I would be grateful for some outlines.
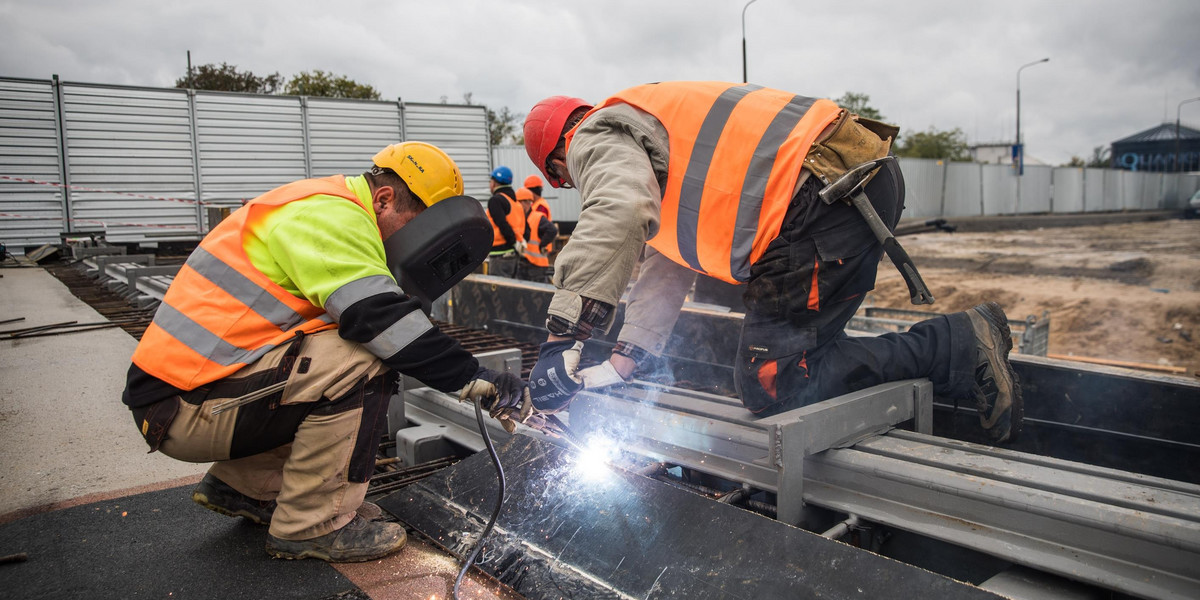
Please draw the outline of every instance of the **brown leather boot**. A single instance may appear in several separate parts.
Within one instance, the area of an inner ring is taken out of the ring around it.
[[[1020,432],[1023,419],[1023,402],[1018,379],[1008,359],[1012,346],[1012,338],[1007,318],[1001,307],[996,302],[988,302],[966,311],[976,336],[977,362],[975,373],[976,380],[972,395],[978,408],[981,425],[995,443],[1010,442],[1016,440]]]
[[[306,540],[284,540],[268,534],[265,551],[273,557],[288,559],[318,558],[333,563],[370,561],[391,554],[403,548],[406,542],[406,534],[403,527],[395,523],[371,521],[357,515],[345,526],[326,535]]]

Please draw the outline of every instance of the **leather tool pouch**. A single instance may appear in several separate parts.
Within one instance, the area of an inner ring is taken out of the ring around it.
[[[825,184],[835,181],[851,168],[866,162],[887,156],[891,145],[899,131],[897,127],[843,112],[832,125],[832,129],[827,136],[818,139],[810,149],[804,165]]]
[[[180,398],[175,396],[140,409],[135,409],[134,415],[137,419],[139,430],[150,448],[149,453],[156,452],[167,437],[167,432],[180,410]]]

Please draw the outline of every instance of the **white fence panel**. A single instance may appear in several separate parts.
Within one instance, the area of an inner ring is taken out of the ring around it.
[[[483,106],[416,103],[404,102],[402,111],[405,140],[421,141],[433,144],[447,152],[456,162],[463,174],[465,194],[486,201],[490,196],[488,184],[492,158],[486,123],[486,110]]]
[[[1036,166],[1026,166],[1023,175],[1017,176],[1010,171],[1010,176],[1018,179],[1019,191],[1018,204],[1015,212],[1026,214],[1033,213],[1047,213],[1051,211],[1051,196],[1053,168],[1048,166],[1034,165]]]
[[[70,208],[75,229],[104,227],[109,240],[133,242],[148,239],[192,239],[200,232],[200,211],[196,200],[188,92],[184,90],[101,86],[64,83],[62,87],[62,115],[71,185]]]
[[[1052,181],[1053,185],[1053,195],[1052,204],[1054,213],[1076,213],[1084,211],[1084,170],[1080,168],[1065,167],[1053,169]]]
[[[1085,168],[1084,173],[1084,210],[1087,212],[1097,212],[1105,210],[1105,185],[1107,178],[1106,174],[1107,170],[1092,168]]]
[[[368,170],[372,164],[372,157],[382,148],[402,141],[401,114],[399,104],[369,101],[305,97],[303,101],[305,108],[311,177],[323,177],[336,174],[357,175]]]
[[[55,186],[63,184],[60,166],[57,119],[54,90],[50,81],[0,79],[0,241],[18,254],[21,247],[37,245],[57,240],[59,232],[66,228],[64,188]]]
[[[942,216],[949,217],[978,216],[983,214],[982,182],[982,165],[971,163],[952,162],[946,166],[946,180],[944,188],[944,211]]]
[[[220,206],[236,206],[278,186],[307,177],[308,159],[299,97],[287,97],[208,92],[197,92],[195,98],[195,112],[202,200],[208,204]]]
[[[1017,207],[1017,178],[1013,175],[1011,167],[1004,165],[980,165],[981,170],[983,201],[983,214],[988,215],[1015,214]]]
[[[898,163],[905,181],[905,208],[901,216],[908,218],[932,218],[942,215],[942,194],[946,168],[943,161],[928,159],[899,159]]]

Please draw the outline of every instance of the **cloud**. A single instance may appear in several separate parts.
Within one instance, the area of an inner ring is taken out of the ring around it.
[[[675,79],[742,80],[742,3],[719,0],[601,0],[585,3],[519,0],[415,2],[224,0],[185,4],[149,1],[11,0],[0,3],[0,35],[7,43],[0,60],[0,75],[128,85],[170,86],[185,73],[188,49],[194,64],[227,62],[260,75],[322,69],[375,86],[385,98],[460,102],[468,91],[477,102],[524,113],[543,96],[569,94],[597,101],[625,87],[651,81]],[[1023,70],[1021,128],[1030,154],[1055,164],[1174,117],[1178,101],[1200,95],[1200,42],[1193,29],[1200,20],[1200,4],[1190,0],[1144,0],[1135,5],[1113,0],[1013,1],[1002,3],[862,0],[856,3],[798,3],[785,0],[758,0],[745,11],[748,72],[752,81],[806,95],[836,97],[848,91],[870,94],[872,104],[905,131],[961,128],[972,142],[1011,141],[1015,133],[1016,71],[1023,64],[1049,55],[1051,62]],[[1185,107],[1183,121],[1200,124],[1199,104]]]

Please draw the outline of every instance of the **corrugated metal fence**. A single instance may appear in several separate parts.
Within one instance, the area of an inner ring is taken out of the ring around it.
[[[467,195],[487,198],[490,151],[484,108],[475,106],[224,93],[166,88],[141,88],[0,77],[0,241],[14,248],[59,241],[60,233],[104,229],[109,241],[140,242],[198,239],[207,229],[207,207],[235,206],[274,187],[306,177],[362,173],[380,148],[407,139],[426,141],[445,149],[462,168]]]
[[[1105,169],[1035,166],[1026,166],[1024,176],[1017,178],[1009,166],[974,163],[948,162],[938,160],[902,158],[898,160],[906,179],[906,206],[904,217],[920,218],[977,216],[1040,213],[1070,213],[1106,211],[1184,209],[1191,194],[1200,188],[1200,174],[1152,173]],[[539,174],[522,146],[498,146],[493,148],[493,163],[513,168],[516,183],[521,183],[528,174]],[[577,191],[548,188],[544,190],[555,220],[576,221],[580,211],[580,198]]]

